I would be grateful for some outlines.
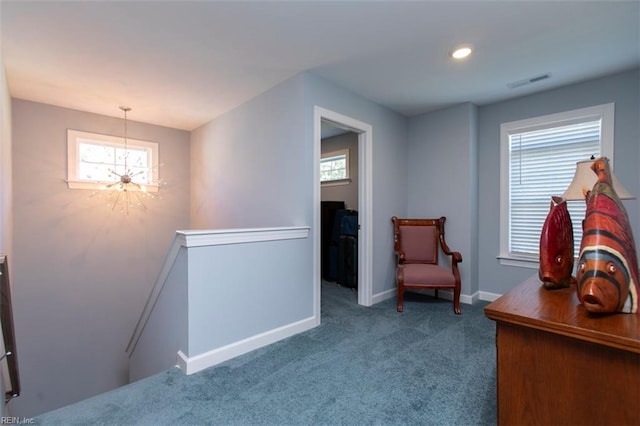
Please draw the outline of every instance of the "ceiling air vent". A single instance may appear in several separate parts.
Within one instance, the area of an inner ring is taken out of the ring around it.
[[[547,79],[551,77],[551,73],[546,73],[540,75],[521,80],[514,82],[508,83],[507,86],[512,89],[513,89],[524,86],[529,84],[538,82]]]

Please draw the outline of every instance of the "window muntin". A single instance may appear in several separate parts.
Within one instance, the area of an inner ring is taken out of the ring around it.
[[[127,139],[126,152],[123,138],[72,130],[68,130],[68,183],[70,188],[83,189],[104,189],[105,185],[120,180],[119,175],[126,174],[125,163],[133,182],[143,186],[145,190],[155,192],[158,188],[158,143],[131,139]]]
[[[320,179],[322,183],[344,181],[349,179],[349,150],[341,150],[324,154],[323,153],[320,164]]]
[[[503,264],[520,266],[537,267],[540,232],[549,210],[552,195],[561,195],[570,184],[578,161],[587,160],[593,155],[597,157],[603,155],[613,159],[613,103],[601,106],[571,111],[517,122],[505,123],[501,126],[502,161],[501,176],[501,237],[499,258]],[[569,201],[567,206],[572,217],[576,257],[582,235],[581,224],[587,205],[580,201]]]

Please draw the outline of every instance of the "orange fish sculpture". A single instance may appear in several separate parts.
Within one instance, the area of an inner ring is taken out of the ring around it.
[[[630,224],[626,211],[613,187],[608,158],[596,159],[591,167],[597,176],[597,181],[587,198],[587,207],[585,216],[577,275],[577,293],[580,301],[588,312],[602,314],[622,312],[627,313],[638,313],[638,295],[639,291],[637,254]]]
[[[560,197],[553,196],[550,206],[550,210],[544,223],[540,237],[539,264],[539,278],[546,289],[555,289],[567,287],[576,280],[572,276],[574,261],[574,244],[572,224],[566,201]]]

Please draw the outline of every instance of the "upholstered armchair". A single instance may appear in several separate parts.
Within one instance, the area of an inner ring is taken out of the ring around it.
[[[461,253],[450,250],[445,240],[445,216],[438,219],[402,219],[394,216],[392,220],[394,232],[394,249],[397,259],[396,275],[397,283],[397,312],[403,311],[405,289],[434,289],[436,298],[440,289],[448,289],[453,290],[453,301],[455,314],[461,314],[460,303],[461,282],[458,267],[458,263],[462,262]],[[450,257],[451,268],[446,268],[440,265],[438,259],[440,248],[445,255]]]

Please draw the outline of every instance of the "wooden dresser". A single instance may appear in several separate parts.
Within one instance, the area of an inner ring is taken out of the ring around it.
[[[498,425],[640,425],[640,314],[619,314],[599,317],[588,314],[578,300],[575,287],[557,290],[545,290],[537,277],[532,277],[484,308],[486,316],[496,321]]]

